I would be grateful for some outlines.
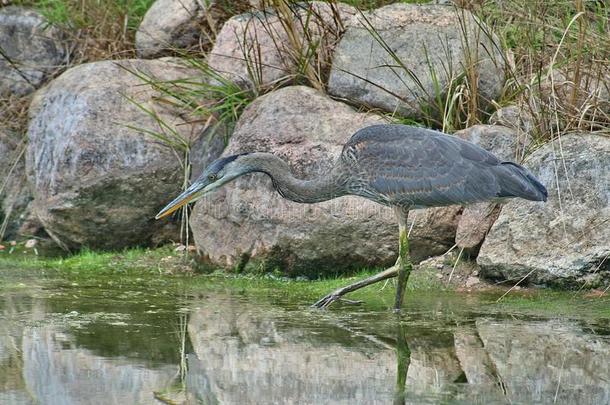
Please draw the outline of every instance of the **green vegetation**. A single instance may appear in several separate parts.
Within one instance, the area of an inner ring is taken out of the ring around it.
[[[181,270],[185,260],[183,255],[175,252],[174,247],[169,245],[158,249],[131,249],[120,252],[94,252],[86,249],[76,254],[63,257],[48,257],[36,255],[33,250],[17,245],[12,251],[6,248],[0,251],[0,267],[7,268],[30,269],[51,269],[88,275],[97,274],[101,275],[130,274],[136,273],[141,275],[162,273],[174,270]]]
[[[508,51],[505,56],[508,80],[501,99],[492,101],[498,105],[517,104],[532,115],[534,122],[533,132],[541,142],[559,134],[577,129],[598,130],[607,128],[610,119],[607,106],[599,96],[606,86],[610,72],[610,43],[607,39],[609,34],[610,6],[604,2],[574,1],[549,2],[544,0],[511,0],[504,2],[485,0],[461,0],[456,5],[472,12],[496,34],[495,39]],[[16,0],[15,4],[36,7],[53,23],[70,28],[79,44],[80,57],[73,62],[133,56],[133,36],[141,19],[153,0]],[[397,122],[420,123],[450,132],[479,123],[485,123],[489,115],[477,95],[476,64],[465,60],[466,73],[443,72],[453,79],[448,87],[437,86],[424,116],[417,122],[405,117],[395,116]],[[297,67],[291,82],[308,84],[320,90],[324,89],[329,67],[323,60],[328,56],[327,46],[333,45],[332,32],[322,33],[322,40],[309,37],[297,41],[294,34],[317,23],[318,16],[310,11],[300,23],[291,18],[287,0],[273,0],[266,2],[281,17],[282,27],[291,39],[287,57],[293,58]],[[184,108],[195,111],[210,110],[220,114],[220,121],[230,115],[234,121],[251,99],[286,83],[281,81],[271,88],[254,87],[253,94],[247,94],[233,84],[216,78],[198,90],[221,98],[211,107],[202,102],[193,105],[191,99]],[[342,0],[363,11],[394,3],[427,3],[422,0]],[[253,83],[257,83],[260,70],[257,53],[255,48],[245,56],[249,63]],[[211,77],[214,73],[201,64],[198,55],[183,55],[202,72],[202,77]],[[394,55],[390,55],[399,67],[405,65]],[[429,74],[436,76],[442,75],[432,66]],[[371,35],[377,39],[382,38],[371,29]]]
[[[53,24],[66,28],[66,31],[79,46],[77,48],[81,55],[78,61],[108,59],[119,57],[129,57],[134,56],[133,44],[137,28],[142,18],[154,0],[16,0],[12,2],[17,5],[32,7],[40,12]]]
[[[599,93],[608,93],[607,84],[610,73],[610,46],[609,35],[610,7],[606,2],[578,1],[512,0],[500,2],[489,0],[462,0],[456,2],[458,6],[472,12],[491,29],[507,52],[505,58],[508,80],[501,99],[493,101],[499,105],[518,103],[524,111],[531,113],[534,124],[533,132],[541,142],[562,133],[577,129],[602,130],[609,126],[608,108]],[[134,56],[133,41],[135,31],[145,12],[154,0],[15,0],[14,4],[34,7],[43,13],[52,23],[69,28],[79,46],[80,57],[72,62]],[[483,110],[476,94],[476,69],[473,63],[464,63],[468,70],[462,75],[451,74],[452,81],[448,88],[438,87],[422,123],[451,132],[487,120],[489,112]],[[305,83],[323,91],[330,66],[322,62],[329,52],[324,48],[333,43],[309,38],[305,40],[291,40],[289,57],[294,58],[298,68],[291,82]],[[220,93],[222,99],[211,110],[222,110],[221,116],[229,111],[236,119],[244,105],[244,96],[226,83],[216,80],[213,88],[201,89],[215,94]],[[276,10],[282,21],[282,27],[291,39],[303,28],[289,16],[289,0],[271,0],[265,3]],[[342,0],[364,11],[397,2],[406,3],[427,3],[423,0]],[[255,50],[248,55],[253,83],[257,83],[257,56]],[[303,20],[306,26],[314,25],[318,16],[310,12]],[[271,90],[255,86],[255,96]],[[186,58],[197,64],[199,55],[191,55]],[[396,116],[397,121],[413,123],[411,119]],[[201,66],[204,77],[211,75]],[[201,105],[188,107],[197,111]],[[321,35],[328,40],[330,32]],[[395,60],[398,67],[402,65],[401,60]],[[442,73],[431,70],[433,76]],[[379,34],[370,32],[376,39]],[[226,10],[228,15],[235,10]]]
[[[205,274],[196,274],[191,271],[191,262],[180,252],[176,252],[174,247],[168,246],[156,249],[133,249],[116,253],[99,253],[88,251],[62,258],[44,258],[22,251],[11,254],[0,251],[0,268],[4,274],[38,274],[42,272],[53,279],[62,278],[65,282],[84,288],[110,284],[125,290],[172,291],[188,295],[217,291],[228,292],[246,296],[263,298],[294,305],[307,305],[327,293],[348,283],[372,275],[376,270],[364,270],[350,277],[321,279],[312,281],[279,277],[272,274],[258,275],[242,275],[217,271]],[[417,301],[419,307],[434,308],[440,296],[444,302],[455,302],[464,311],[494,314],[515,314],[537,316],[610,319],[610,294],[595,295],[585,291],[571,292],[562,292],[537,289],[525,289],[513,291],[499,301],[506,288],[491,288],[475,293],[459,293],[446,288],[438,279],[433,270],[427,271],[419,269],[412,273],[407,287],[406,302]],[[384,310],[393,306],[395,293],[395,280],[390,280],[385,283],[378,283],[349,294],[347,299],[364,301],[358,308],[369,310]],[[7,285],[8,280],[2,279],[3,288],[27,288],[23,287]],[[158,277],[161,273],[169,277]]]
[[[525,113],[530,113],[534,122],[533,135],[543,141],[573,130],[606,130],[610,122],[608,99],[610,72],[610,6],[607,2],[575,1],[511,0],[507,2],[483,1],[474,3],[473,12],[489,25],[499,38],[503,46],[513,54],[507,60],[508,80],[504,90],[504,97],[498,104],[517,103]]]
[[[222,137],[226,145],[234,127],[243,110],[256,98],[256,94],[248,89],[243,89],[210,68],[205,61],[187,54],[183,58],[184,64],[190,68],[193,76],[177,80],[163,81],[141,72],[124,68],[158,92],[157,101],[165,107],[170,106],[181,112],[186,111],[193,122],[203,123],[204,140],[208,146],[218,137]],[[190,184],[192,169],[191,150],[196,138],[183,136],[174,125],[166,122],[157,113],[154,107],[149,107],[133,99],[127,98],[131,102],[157,123],[160,130],[156,131],[127,124],[129,128],[152,137],[173,149],[177,157],[181,157],[181,165],[183,169],[182,190],[186,190]],[[182,240],[188,245],[189,207],[180,208],[182,228]]]

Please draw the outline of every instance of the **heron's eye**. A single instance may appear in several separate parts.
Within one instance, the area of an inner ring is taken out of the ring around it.
[[[215,174],[212,174],[208,175],[208,180],[211,181],[216,181],[217,179],[217,175]]]

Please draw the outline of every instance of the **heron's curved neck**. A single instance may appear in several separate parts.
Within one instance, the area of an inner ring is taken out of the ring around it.
[[[296,202],[305,203],[314,203],[324,201],[345,195],[347,193],[341,176],[337,171],[331,170],[325,174],[317,178],[309,180],[304,180],[296,178],[292,173],[288,164],[280,158],[270,153],[255,152],[247,156],[249,172],[262,172],[270,176],[276,189],[283,197]]]

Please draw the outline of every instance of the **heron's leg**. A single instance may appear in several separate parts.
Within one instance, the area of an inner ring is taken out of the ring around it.
[[[395,310],[398,311],[401,309],[407,282],[412,269],[412,264],[410,259],[409,250],[408,230],[407,225],[408,209],[396,207],[395,210],[399,224],[399,256],[396,264],[397,268],[397,282],[395,302]]]
[[[396,310],[400,308],[404,294],[405,287],[412,268],[409,256],[408,231],[407,224],[408,209],[402,208],[395,208],[399,224],[399,256],[395,265],[387,269],[382,272],[365,279],[338,289],[325,296],[312,305],[312,307],[322,308],[326,308],[346,294],[369,285],[394,277],[399,276],[395,305]]]
[[[398,266],[397,264],[383,271],[365,279],[338,289],[325,296],[312,305],[312,307],[322,308],[326,308],[346,294],[369,285],[394,277],[398,274]]]

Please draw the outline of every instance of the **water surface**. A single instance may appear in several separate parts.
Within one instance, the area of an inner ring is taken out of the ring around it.
[[[218,278],[176,278],[127,275],[96,277],[45,271],[0,269],[0,404],[399,404],[451,403],[462,404],[524,403],[610,404],[610,322],[605,315],[590,316],[586,313],[602,313],[607,301],[573,302],[577,309],[568,315],[547,310],[527,309],[494,304],[490,297],[434,291],[409,292],[402,316],[394,315],[382,301],[358,306],[339,306],[325,312],[309,310],[310,296],[284,292],[282,284],[260,291]]]

